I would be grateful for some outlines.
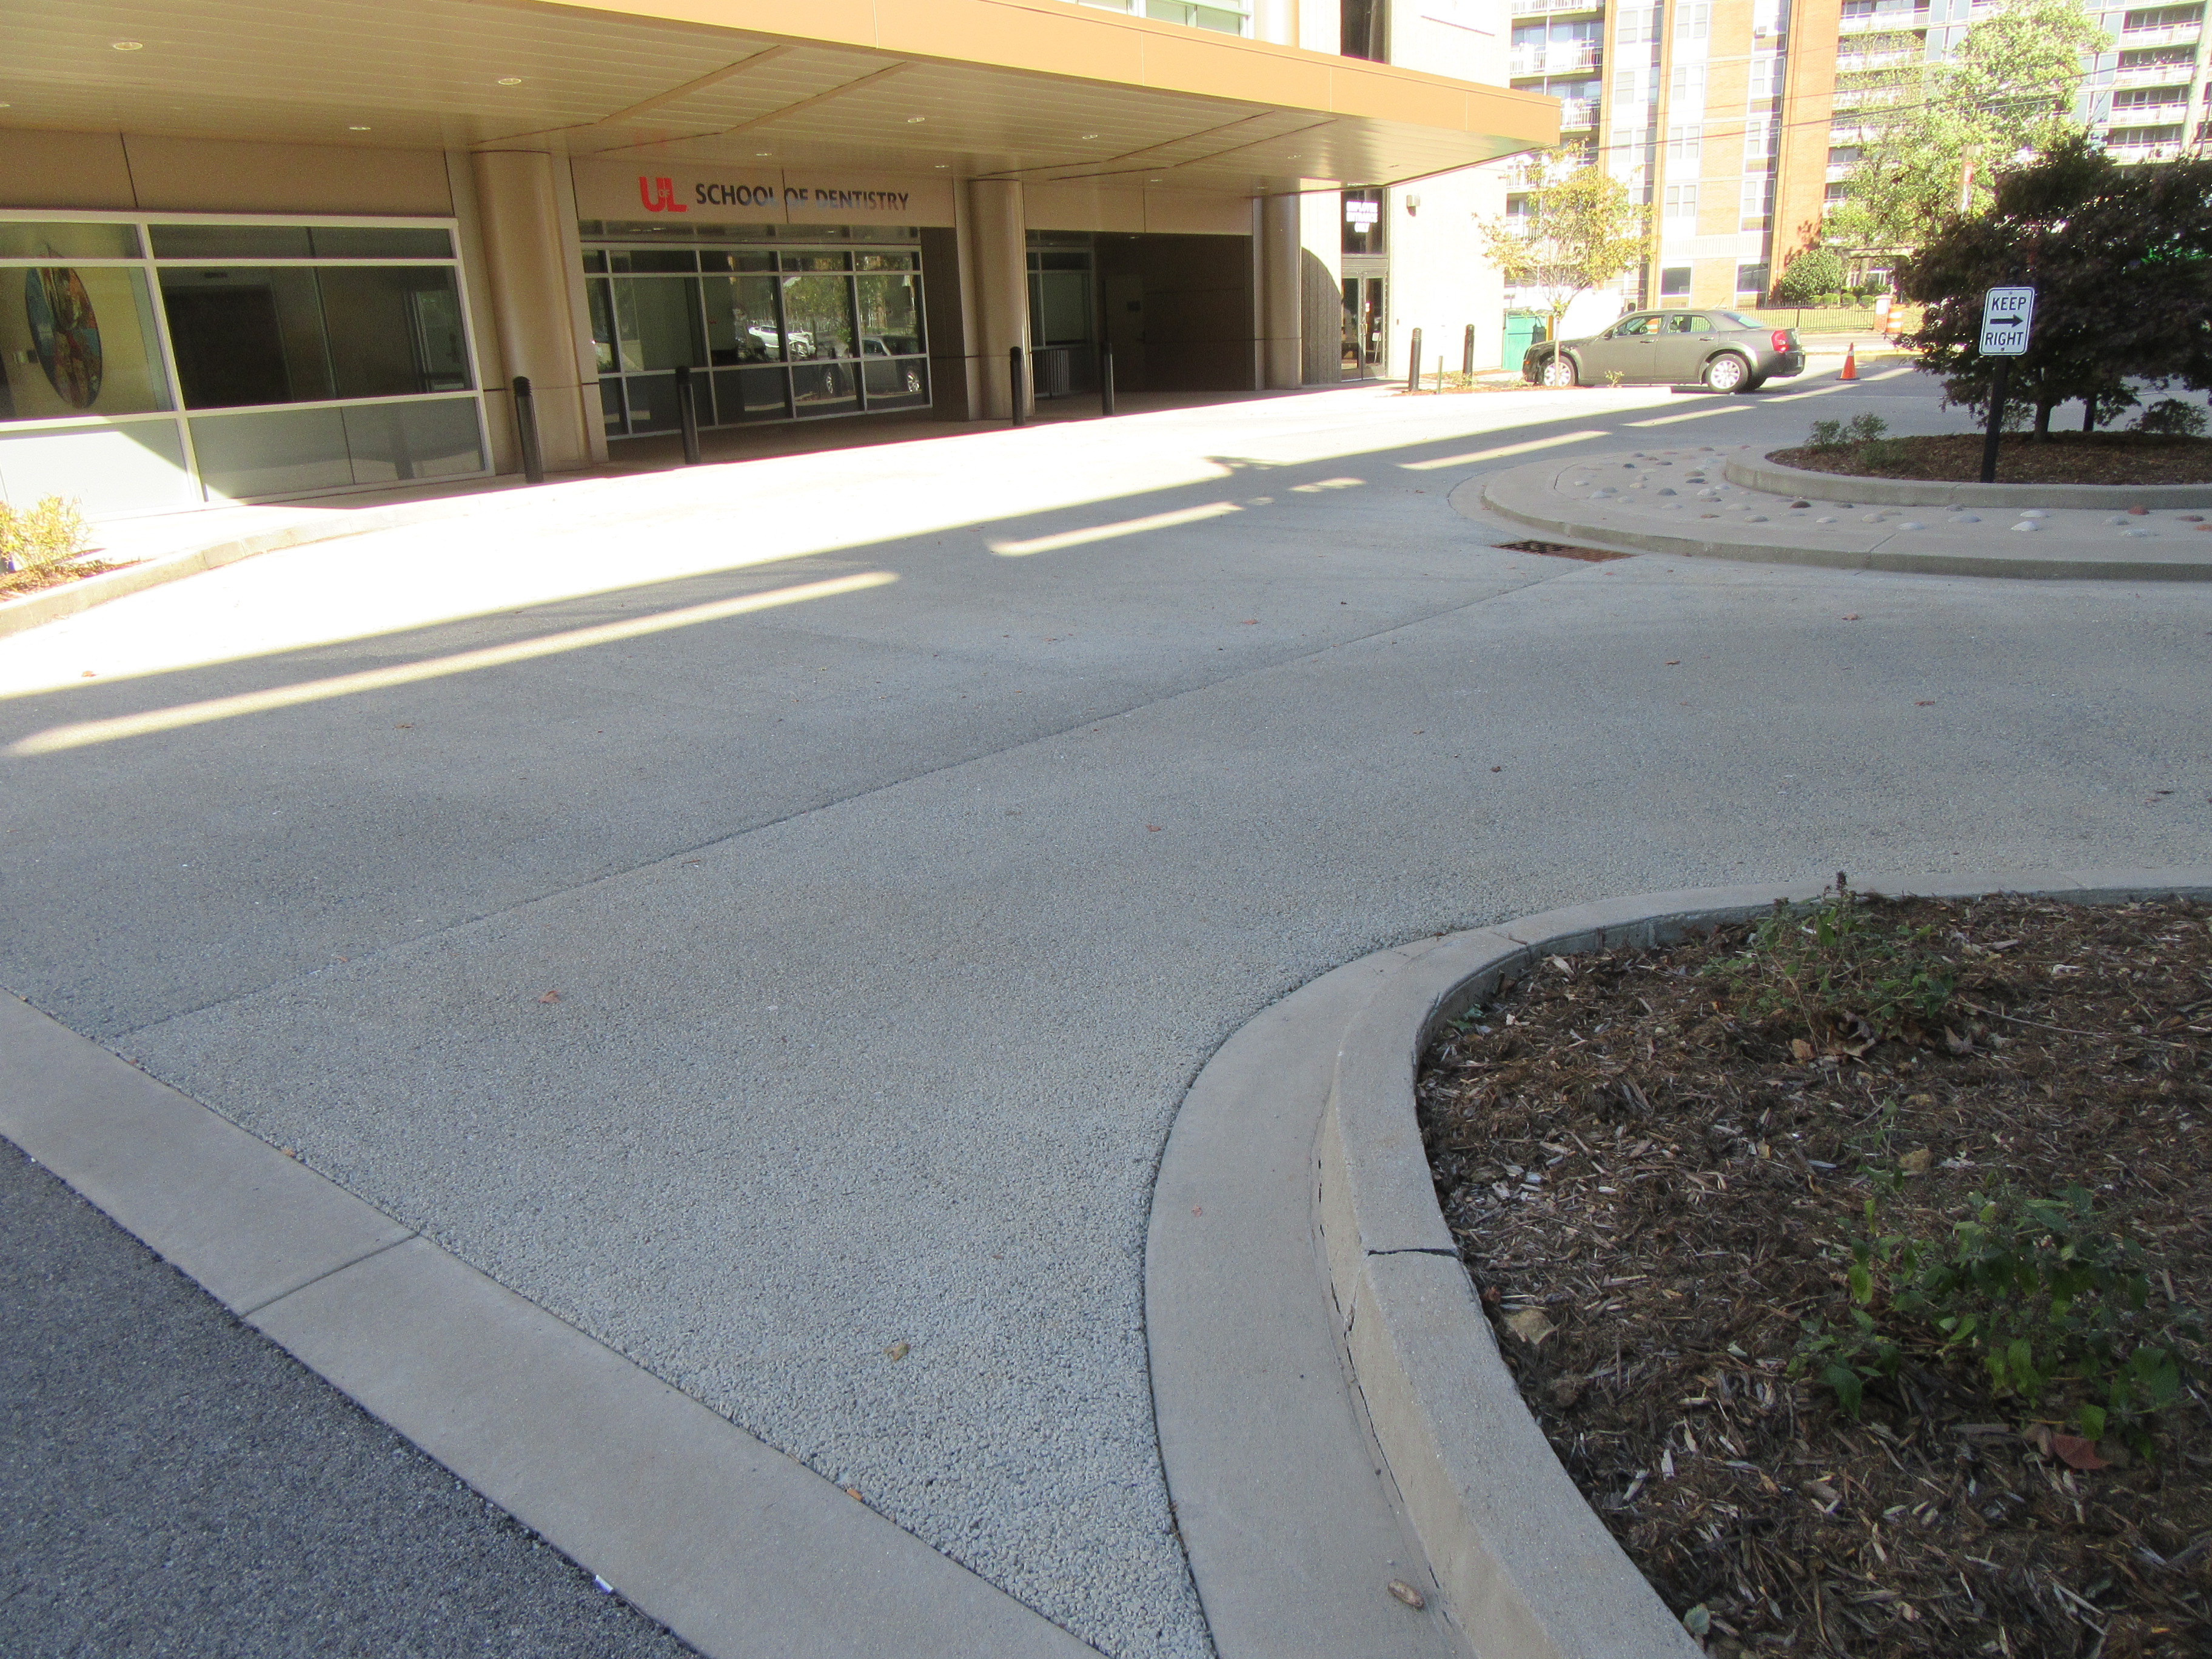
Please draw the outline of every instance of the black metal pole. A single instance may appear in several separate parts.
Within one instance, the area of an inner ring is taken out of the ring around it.
[[[526,482],[535,485],[544,482],[545,476],[532,385],[526,375],[513,375],[511,383],[519,443]]]
[[[2000,441],[2004,417],[2010,358],[2002,356],[1996,362],[1979,481],[1986,483],[1996,482]]]
[[[696,465],[701,460],[699,430],[693,371],[687,366],[679,366],[675,371],[678,410],[685,465]]]
[[[1464,337],[1462,373],[1470,381],[1474,370],[1475,341],[1475,326],[1471,321],[1466,325]]]
[[[1409,358],[1409,370],[1407,391],[1417,393],[1420,389],[1420,371],[1422,330],[1417,327],[1412,332]]]
[[[1099,360],[1101,415],[1109,416],[1115,414],[1115,390],[1113,353],[1109,345],[1101,345]]]
[[[1025,419],[1025,396],[1023,348],[1018,344],[1009,347],[1010,378],[1010,389],[1012,395],[1012,424],[1016,427],[1024,426]]]

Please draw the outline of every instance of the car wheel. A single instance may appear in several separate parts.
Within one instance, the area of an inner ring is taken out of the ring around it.
[[[1542,385],[1552,388],[1569,388],[1577,385],[1578,380],[1574,362],[1563,355],[1554,355],[1543,365]]]
[[[1733,353],[1723,353],[1711,360],[1706,366],[1703,378],[1705,385],[1715,392],[1728,393],[1747,389],[1751,378],[1748,365],[1742,357]]]

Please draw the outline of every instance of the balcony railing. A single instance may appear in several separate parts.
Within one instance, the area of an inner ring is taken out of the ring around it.
[[[1562,131],[1594,129],[1597,125],[1599,106],[1597,100],[1562,100],[1559,125]]]
[[[1923,31],[1929,25],[1930,12],[1925,9],[1914,10],[1893,10],[1842,17],[1838,23],[1839,35]]]
[[[2115,88],[2159,87],[2183,87],[2193,78],[2196,67],[2192,60],[2180,63],[2122,66],[2115,70],[2112,83]]]
[[[1510,55],[1509,76],[1516,77],[1585,72],[1597,69],[1601,61],[1601,49],[1595,41],[1551,45],[1540,48],[1516,48]]]
[[[2124,51],[2169,45],[2192,43],[2201,39],[2202,21],[2192,21],[2156,27],[2127,31],[2119,35],[2118,46]]]
[[[2185,122],[2190,106],[2185,98],[2155,104],[2142,104],[2113,107],[2107,125],[2114,131],[2165,125]]]

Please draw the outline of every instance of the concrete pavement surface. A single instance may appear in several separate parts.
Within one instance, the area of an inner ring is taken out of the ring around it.
[[[1286,992],[1369,949],[1597,896],[1886,867],[1923,871],[2202,863],[2212,829],[2212,593],[2179,583],[2013,583],[1643,557],[1594,565],[1498,550],[1525,532],[1455,514],[1445,497],[1470,477],[1552,453],[1799,434],[1812,419],[1872,410],[1899,433],[1960,428],[1916,378],[1893,370],[1727,400],[1610,389],[1404,398],[1375,386],[554,488],[498,514],[270,554],[0,641],[0,983],[263,1136],[816,1470],[1106,1654],[1188,1656],[1208,1649],[1159,1469],[1144,1358],[1141,1258],[1155,1164],[1186,1085],[1223,1037]]]
[[[9,1147],[0,1151],[0,1650],[19,1659],[330,1655],[558,1654],[591,1659],[674,1659],[692,1650],[613,1596],[415,1449],[228,1314],[57,1180]]]

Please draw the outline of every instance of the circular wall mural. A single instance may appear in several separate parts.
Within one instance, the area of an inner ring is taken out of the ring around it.
[[[25,312],[44,372],[57,392],[72,407],[87,410],[96,401],[101,387],[104,365],[99,324],[93,303],[78,274],[70,268],[34,268],[26,271]]]

